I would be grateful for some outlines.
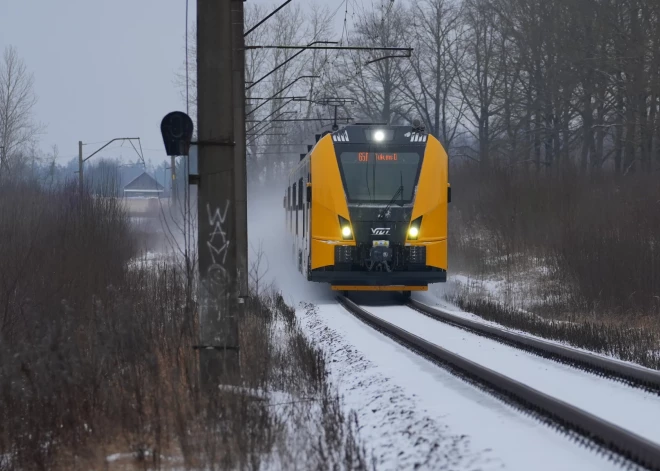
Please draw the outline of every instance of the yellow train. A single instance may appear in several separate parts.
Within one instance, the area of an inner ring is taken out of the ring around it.
[[[429,283],[445,282],[447,274],[447,206],[451,199],[451,188],[448,181],[448,156],[441,143],[421,127],[366,124],[353,124],[336,131],[316,136],[316,142],[290,173],[283,203],[293,256],[300,272],[310,281],[331,284],[334,291],[401,291],[407,297],[411,291],[427,291]]]

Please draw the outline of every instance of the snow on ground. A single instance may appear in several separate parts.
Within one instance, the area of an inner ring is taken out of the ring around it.
[[[420,357],[362,323],[337,304],[319,302],[314,310],[300,312],[304,327],[330,356],[330,367],[333,383],[338,385],[347,407],[357,410],[361,428],[361,436],[373,450],[378,460],[378,469],[426,469],[479,470],[501,469],[522,470],[619,469],[604,458],[579,446],[571,440],[452,375],[438,366]]]
[[[622,364],[634,366],[638,368],[646,368],[637,363],[629,361],[625,361],[613,355],[594,351],[583,348],[577,347],[566,341],[546,338],[538,336],[522,330],[508,327],[493,321],[486,320],[475,314],[463,310],[457,306],[445,300],[445,295],[451,295],[457,287],[450,278],[446,284],[440,284],[432,285],[428,292],[417,292],[413,294],[413,298],[431,307],[435,307],[455,316],[464,318],[506,331],[545,342],[556,344],[593,355],[605,358]],[[569,321],[548,320],[530,313],[529,315],[546,322],[567,323],[572,323]]]
[[[297,313],[304,329],[327,354],[332,383],[338,387],[347,407],[357,411],[361,427],[360,436],[377,458],[380,469],[437,469],[470,470],[510,469],[515,470],[604,470],[620,468],[599,455],[579,446],[568,438],[450,374],[445,370],[413,353],[362,323],[337,304],[334,293],[325,285],[307,282],[296,270],[289,256],[291,249],[284,236],[283,217],[278,198],[251,198],[249,214],[250,243],[255,247],[261,240],[268,260],[268,270],[263,280],[273,282],[289,304],[297,307]]]
[[[440,298],[448,294],[464,294],[474,298],[491,300],[496,303],[509,306],[523,310],[533,304],[534,299],[530,299],[530,293],[535,291],[534,287],[539,275],[535,272],[528,272],[528,276],[512,282],[502,279],[479,277],[474,277],[469,275],[453,273],[449,274],[447,282],[434,284],[429,287],[428,293]]]
[[[170,256],[166,253],[161,252],[147,251],[148,252],[141,253],[136,257],[132,259],[129,263],[129,268],[135,268],[147,266],[150,266],[166,261],[170,259]]]
[[[476,299],[483,299],[519,310],[533,315],[529,311],[539,304],[561,301],[557,294],[550,294],[548,288],[554,281],[549,278],[550,269],[540,259],[534,259],[529,262],[531,266],[524,268],[520,267],[506,276],[504,267],[501,274],[474,275],[450,271],[447,282],[431,285],[428,292],[438,297],[442,297],[446,294],[458,294]]]
[[[380,306],[371,303],[363,307],[373,314],[416,335],[479,364],[489,368],[593,414],[660,444],[660,401],[656,395],[596,375],[590,374],[563,364],[545,359],[538,356],[480,336],[435,320],[413,310],[396,306]]]

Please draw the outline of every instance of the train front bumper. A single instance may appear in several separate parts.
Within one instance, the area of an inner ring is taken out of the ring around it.
[[[447,273],[445,270],[429,268],[427,270],[419,271],[401,271],[383,272],[324,270],[315,270],[310,273],[310,281],[328,283],[335,285],[343,285],[373,287],[395,286],[399,287],[406,286],[427,286],[428,284],[446,282]]]

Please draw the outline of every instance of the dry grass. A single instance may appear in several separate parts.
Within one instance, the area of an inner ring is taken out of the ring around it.
[[[461,294],[447,297],[448,301],[454,303],[466,311],[474,313],[487,320],[515,329],[527,332],[543,338],[564,342],[572,346],[611,356],[655,369],[660,369],[660,334],[656,328],[650,329],[646,328],[643,323],[623,324],[617,320],[611,319],[592,321],[581,316],[567,316],[561,321],[539,317],[486,299],[475,299]]]
[[[355,415],[346,415],[334,389],[327,382],[324,356],[301,332],[294,313],[276,293],[254,294],[249,300],[247,314],[240,320],[242,388],[237,391],[223,390],[212,396],[200,394],[196,351],[191,347],[197,343],[198,326],[194,300],[187,297],[185,269],[163,262],[134,262],[139,243],[124,211],[115,200],[77,196],[74,186],[45,190],[25,183],[0,186],[0,384],[0,470],[119,469],[166,469],[174,466],[187,469],[260,469],[267,465],[277,469],[369,469],[366,452],[358,441]],[[113,453],[117,460],[105,461]]]
[[[484,297],[461,295],[461,304],[492,320],[597,351],[608,353],[653,367],[658,367],[656,353],[660,348],[660,188],[654,175],[632,175],[624,178],[604,173],[587,177],[568,167],[560,173],[529,173],[513,168],[493,169],[486,174],[477,168],[466,165],[452,169],[452,185],[456,194],[450,213],[450,266],[453,271],[487,279],[496,277],[524,291],[526,309],[549,319],[571,321],[570,328],[544,322],[537,324],[528,317],[519,317]],[[520,277],[528,277],[536,270],[545,274],[534,278],[534,283],[521,282]]]

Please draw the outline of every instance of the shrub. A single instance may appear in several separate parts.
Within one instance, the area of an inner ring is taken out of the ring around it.
[[[25,183],[0,186],[0,424],[0,470],[27,469],[71,469],[100,467],[108,454],[118,463],[159,469],[181,461],[187,469],[257,469],[264,462],[278,463],[282,469],[301,468],[366,469],[366,452],[356,439],[357,426],[354,416],[345,417],[339,397],[326,381],[325,358],[301,333],[294,313],[277,294],[253,294],[240,321],[242,384],[239,389],[220,389],[216,395],[200,395],[197,354],[192,347],[197,343],[198,329],[195,302],[191,297],[185,266],[137,258],[135,234],[118,201],[78,194],[73,186],[47,189]]]
[[[456,197],[450,206],[450,268],[479,275],[500,274],[509,279],[530,267],[543,266],[561,284],[567,309],[581,309],[627,317],[633,314],[658,316],[660,304],[660,186],[653,175],[633,175],[622,178],[607,173],[585,176],[569,166],[559,172],[529,173],[514,167],[495,168],[485,172],[471,165],[461,165],[452,169],[452,185]]]

